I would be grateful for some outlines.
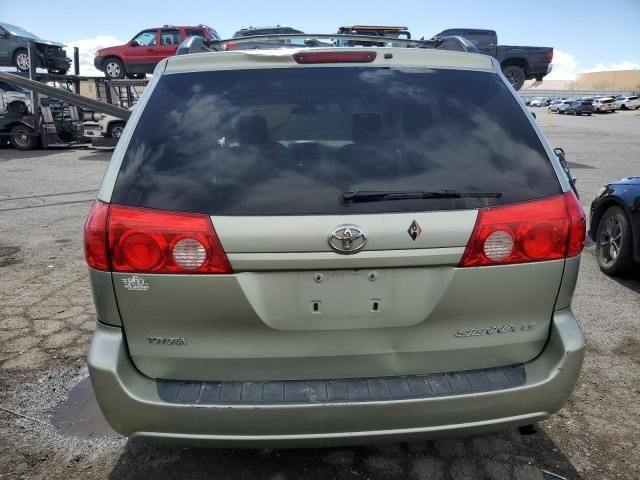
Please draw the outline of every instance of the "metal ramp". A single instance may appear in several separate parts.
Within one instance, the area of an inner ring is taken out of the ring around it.
[[[88,110],[104,113],[125,120],[129,119],[131,112],[125,108],[102,101],[93,99],[44,84],[39,81],[31,80],[18,75],[6,72],[0,72],[0,78],[10,84],[28,89],[32,91],[64,102],[68,104]]]

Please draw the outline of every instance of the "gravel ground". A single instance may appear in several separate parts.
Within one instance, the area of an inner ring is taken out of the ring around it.
[[[82,149],[27,152],[0,149],[0,479],[28,478],[43,479],[213,478],[318,479],[339,478],[362,479],[554,479],[545,470],[568,479],[640,479],[640,367],[640,342],[636,327],[640,318],[640,276],[623,280],[607,278],[598,271],[591,244],[584,253],[573,308],[587,336],[588,346],[583,372],[575,393],[562,411],[539,425],[539,432],[524,436],[515,429],[488,435],[416,443],[328,449],[272,450],[217,450],[158,447],[128,441],[112,432],[98,413],[88,382],[84,359],[94,325],[93,311],[82,253],[81,228],[109,158],[109,153]],[[640,115],[634,111],[588,117],[551,116],[537,108],[538,120],[554,145],[564,147],[573,166],[585,210],[599,187],[613,179],[640,173]]]

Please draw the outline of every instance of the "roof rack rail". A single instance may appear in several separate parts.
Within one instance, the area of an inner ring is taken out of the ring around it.
[[[277,40],[287,40],[302,39],[308,47],[341,48],[336,45],[319,42],[316,40],[354,41],[360,43],[370,43],[374,46],[381,44],[389,44],[393,46],[404,46],[410,48],[426,48],[458,51],[472,53],[478,53],[476,46],[464,38],[457,36],[442,37],[437,39],[425,40],[405,39],[366,35],[344,34],[270,34],[268,35],[255,35],[217,40],[207,40],[198,36],[189,37],[181,43],[177,50],[176,55],[182,55],[223,50],[224,44],[229,43],[239,44],[244,43]]]

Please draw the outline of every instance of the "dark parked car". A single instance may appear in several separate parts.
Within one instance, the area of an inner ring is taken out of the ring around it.
[[[309,43],[302,39],[283,39],[279,40],[260,40],[243,42],[242,44],[231,42],[225,43],[225,50],[229,50],[240,49],[244,50],[249,49],[275,48],[281,47],[284,48],[292,46],[299,46],[301,47],[310,46]],[[277,25],[273,27],[249,27],[241,29],[234,34],[233,38],[261,35],[299,34],[304,34],[302,31],[289,27]]]
[[[489,55],[497,59],[500,63],[502,72],[516,90],[519,90],[527,79],[534,79],[541,81],[551,70],[551,62],[553,58],[553,48],[547,47],[513,46],[506,46],[498,45],[497,33],[492,30],[461,28],[451,28],[438,33],[434,38],[449,36],[461,36],[475,45],[481,54]]]
[[[636,176],[623,179],[609,184],[601,188],[591,205],[590,226],[589,234],[596,244],[596,257],[601,270],[608,275],[619,275],[627,273],[639,268],[640,260],[640,177]]]
[[[104,72],[106,77],[113,79],[120,79],[125,77],[136,78],[143,77],[147,74],[152,73],[157,63],[167,57],[173,56],[181,42],[190,36],[199,36],[207,40],[218,40],[219,36],[215,30],[204,25],[192,26],[179,26],[165,25],[164,27],[147,29],[140,32],[130,41],[126,44],[102,49],[97,51],[94,61],[95,68]]]
[[[403,26],[363,25],[348,25],[339,27],[337,33],[347,35],[356,35],[377,36],[391,39],[395,38],[402,39],[411,39],[411,35],[407,28]],[[373,43],[370,41],[361,42],[350,40],[338,40],[337,45],[342,47],[363,46],[374,46],[383,47],[392,45],[388,41],[377,43]]]
[[[591,116],[594,111],[592,100],[577,100],[568,105],[564,111],[565,114],[572,114],[578,116],[584,114]]]
[[[36,68],[46,68],[49,73],[59,74],[63,75],[67,73],[70,67],[71,61],[66,55],[63,44],[41,39],[34,34],[20,27],[6,23],[0,22],[0,66],[14,66],[21,72],[28,72],[29,66],[28,45],[30,41],[34,42],[36,50],[33,54],[37,60]]]

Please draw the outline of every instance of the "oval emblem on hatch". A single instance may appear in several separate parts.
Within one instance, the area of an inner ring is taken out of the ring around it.
[[[362,250],[365,245],[367,240],[366,235],[360,227],[351,224],[339,225],[335,230],[333,230],[328,239],[329,246],[338,253],[343,254],[352,254]]]

